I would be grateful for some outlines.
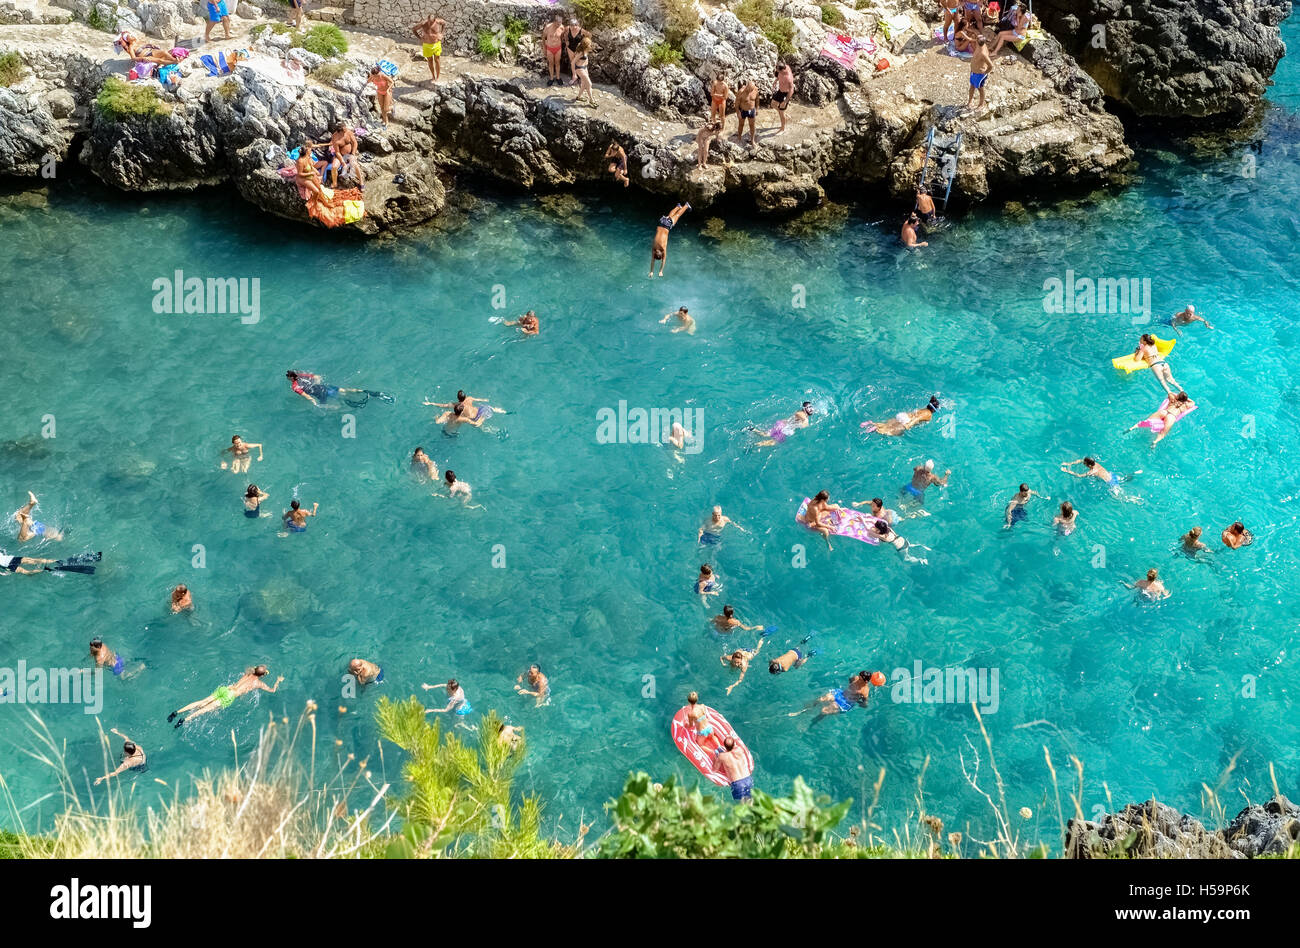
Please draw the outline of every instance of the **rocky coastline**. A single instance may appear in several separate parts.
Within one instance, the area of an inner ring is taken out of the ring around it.
[[[631,12],[592,29],[596,107],[576,105],[572,89],[548,86],[536,30],[559,8],[541,0],[356,0],[349,6],[311,8],[304,29],[327,24],[341,28],[348,50],[325,57],[298,45],[306,34],[285,29],[286,6],[232,5],[234,36],[226,41],[219,26],[194,55],[243,48],[264,62],[289,57],[303,66],[306,82],[286,85],[241,62],[230,75],[210,77],[192,62],[174,93],[151,81],[158,114],[120,116],[101,107],[105,83],[122,81],[131,63],[111,45],[117,29],[142,33],[165,47],[176,38],[201,36],[200,4],[186,0],[0,0],[0,176],[41,180],[72,161],[110,185],[131,192],[226,187],[267,213],[298,222],[309,220],[297,189],[276,172],[302,140],[322,141],[340,120],[364,127],[365,217],[342,228],[366,235],[398,234],[438,218],[455,176],[471,172],[520,190],[549,191],[610,186],[604,149],[615,140],[627,151],[632,188],[703,207],[725,200],[775,215],[818,207],[829,189],[909,201],[931,129],[948,140],[963,135],[953,191],[957,204],[1017,200],[1071,186],[1084,188],[1123,183],[1133,156],[1113,107],[1141,116],[1237,121],[1257,103],[1283,49],[1277,32],[1290,0],[1262,0],[1226,18],[1210,0],[1047,0],[1036,7],[1049,31],[1000,56],[985,112],[964,110],[968,65],[935,39],[937,4],[918,0],[859,0],[856,5],[775,0],[770,12],[789,26],[785,50],[722,4],[695,3],[696,28],[672,27],[664,0],[620,0]],[[695,134],[708,112],[705,80],[721,70],[732,83],[752,77],[762,91],[758,147],[737,141],[733,113],[706,169],[696,169]],[[434,84],[405,24],[433,12],[449,20],[442,78]],[[393,122],[381,127],[365,82],[370,67],[382,58],[398,64]],[[769,95],[778,54],[792,64],[798,85],[786,132],[776,134]],[[840,33],[879,44],[851,70],[820,54],[828,35]],[[1179,53],[1162,49],[1153,72],[1154,24],[1189,38]],[[1107,59],[1080,40],[1095,23],[1106,23]],[[680,33],[674,62],[651,62]],[[1196,27],[1216,15],[1213,44]]]

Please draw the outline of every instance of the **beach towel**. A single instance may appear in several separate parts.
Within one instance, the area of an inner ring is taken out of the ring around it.
[[[898,14],[879,21],[878,27],[889,41],[911,29],[913,19],[907,14]]]
[[[874,524],[880,519],[872,515],[851,509],[846,508],[826,514],[823,520],[833,535],[859,540],[874,545],[879,544],[879,537],[874,528]],[[796,521],[806,526],[806,510],[811,499],[805,497],[796,514]]]
[[[128,80],[139,80],[151,78],[156,68],[157,64],[152,62],[137,62],[127,74]]]
[[[1040,29],[1032,28],[1027,30],[1025,39],[1011,45],[1018,51],[1022,50],[1025,45],[1037,39],[1043,38],[1046,34]]]
[[[215,77],[230,74],[232,70],[226,59],[224,52],[218,52],[215,57],[211,54],[204,54],[199,57],[200,64],[204,66],[210,77]]]
[[[829,33],[820,54],[831,59],[849,69],[854,69],[859,52],[866,52],[869,56],[874,55],[878,46],[871,40],[859,41],[847,34]]]
[[[238,62],[236,69],[246,69],[267,80],[289,86],[305,86],[305,74],[301,68],[286,68],[285,64],[277,60],[266,57],[261,56]],[[293,66],[298,66],[297,61],[292,61]]]
[[[309,191],[300,184],[299,191],[305,202],[309,216],[328,227],[336,227],[356,222],[364,218],[364,202],[362,194],[358,189],[332,189],[322,186],[323,197]]]
[[[157,76],[158,81],[165,86],[179,85],[181,78],[180,66],[173,64],[167,64],[158,69]]]

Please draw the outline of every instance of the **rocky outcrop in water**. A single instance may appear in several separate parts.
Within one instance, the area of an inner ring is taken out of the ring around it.
[[[1293,804],[1284,796],[1278,796],[1262,805],[1252,805],[1241,811],[1237,816],[1222,832],[1223,837],[1235,852],[1250,858],[1261,855],[1280,855],[1300,843],[1300,807]]]
[[[1285,49],[1278,26],[1291,12],[1292,0],[1038,0],[1033,11],[1110,97],[1142,117],[1214,119],[1226,122],[1241,119],[1256,107]]]
[[[1281,795],[1262,805],[1252,805],[1244,809],[1223,829],[1211,832],[1198,820],[1154,800],[1139,804],[1130,804],[1116,814],[1108,814],[1098,821],[1071,819],[1066,826],[1065,855],[1077,859],[1110,858],[1201,858],[1230,859],[1283,854],[1300,842],[1300,809]]]

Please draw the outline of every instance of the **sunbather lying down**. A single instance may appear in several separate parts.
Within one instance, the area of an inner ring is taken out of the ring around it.
[[[114,47],[124,52],[135,62],[152,62],[160,64],[174,64],[180,62],[180,58],[169,51],[152,44],[146,44],[140,39],[127,32],[123,31],[114,43]]]

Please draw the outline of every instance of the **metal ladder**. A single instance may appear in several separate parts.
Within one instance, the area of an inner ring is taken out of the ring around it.
[[[954,139],[940,140],[936,145],[936,129],[932,126],[927,134],[926,145],[920,184],[925,185],[933,172],[934,178],[943,189],[942,208],[945,213],[956,175],[957,166],[964,134],[959,132]]]

